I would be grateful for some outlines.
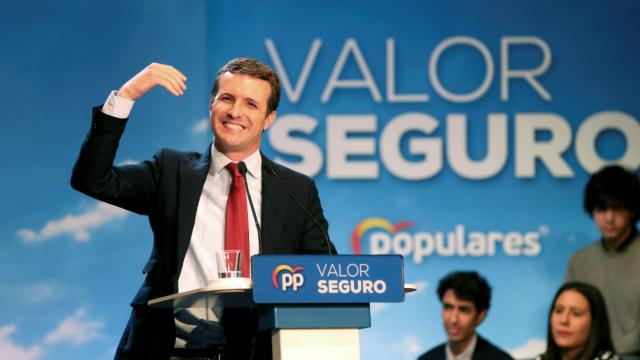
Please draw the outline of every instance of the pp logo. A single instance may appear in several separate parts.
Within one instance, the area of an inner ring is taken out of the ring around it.
[[[280,289],[283,291],[287,291],[290,287],[293,291],[297,291],[304,283],[304,277],[302,273],[298,273],[305,269],[301,265],[294,268],[288,265],[283,264],[276,267],[272,274],[272,282],[275,288]],[[281,284],[279,284],[278,280],[281,273]]]

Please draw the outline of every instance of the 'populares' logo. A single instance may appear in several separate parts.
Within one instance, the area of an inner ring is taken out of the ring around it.
[[[448,230],[414,231],[409,232],[403,230],[415,226],[414,222],[404,221],[394,224],[383,218],[371,218],[361,221],[354,229],[352,235],[352,249],[355,254],[362,254],[362,245],[368,245],[368,253],[373,254],[398,254],[406,258],[412,258],[415,264],[420,264],[427,258],[431,256],[449,257],[453,256],[464,257],[495,256],[500,252],[507,256],[523,256],[530,257],[537,256],[542,250],[540,238],[549,234],[549,227],[543,224],[536,230],[525,231],[519,230],[512,230],[500,231],[492,229],[469,230],[464,224],[457,224]]]
[[[407,228],[413,227],[415,224],[410,221],[404,221],[394,225],[384,218],[368,218],[359,223],[355,228],[352,234],[352,249],[355,255],[362,255],[361,238],[364,233],[375,228],[380,228],[392,234]]]
[[[272,273],[272,282],[274,287],[283,291],[287,291],[290,287],[293,291],[297,291],[304,283],[304,277],[302,273],[297,273],[304,270],[303,266],[298,266],[294,268],[285,264],[276,266]],[[281,277],[281,284],[279,284],[278,278]]]

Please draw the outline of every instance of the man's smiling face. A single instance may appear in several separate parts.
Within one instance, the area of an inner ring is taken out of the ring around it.
[[[215,136],[214,144],[217,150],[223,153],[233,160],[241,160],[259,149],[260,145],[262,132],[272,124],[276,116],[275,111],[267,115],[267,108],[271,90],[269,82],[247,75],[227,72],[221,75],[217,92],[210,102],[210,120],[212,129]]]

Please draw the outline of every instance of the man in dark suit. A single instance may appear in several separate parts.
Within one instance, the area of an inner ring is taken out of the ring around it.
[[[477,334],[476,329],[482,322],[486,316],[490,305],[491,289],[485,279],[475,272],[455,272],[448,275],[439,282],[437,293],[443,306],[442,315],[444,326],[448,339],[446,343],[437,346],[420,356],[417,360],[513,360],[512,357]]]
[[[186,89],[186,77],[172,66],[152,63],[111,94],[103,106],[94,108],[91,127],[74,168],[71,183],[74,188],[99,200],[148,216],[154,238],[152,253],[143,271],[147,275],[144,283],[131,302],[132,313],[116,353],[116,359],[165,359],[179,357],[218,358],[221,343],[215,334],[205,335],[196,341],[182,334],[181,323],[172,309],[151,308],[147,304],[150,299],[206,286],[208,280],[217,277],[214,253],[225,248],[226,227],[225,216],[231,183],[239,176],[230,169],[241,162],[246,164],[246,184],[256,209],[258,223],[261,227],[261,238],[248,205],[244,229],[248,228],[248,254],[266,253],[271,254],[335,253],[335,248],[325,235],[328,228],[314,182],[310,178],[274,163],[260,153],[261,135],[275,121],[280,91],[279,79],[270,67],[255,59],[234,59],[220,69],[215,79],[209,104],[211,125],[214,135],[213,145],[205,153],[184,152],[163,148],[150,160],[134,165],[114,166],[113,161],[133,103],[154,87],[160,86],[179,97]],[[255,311],[247,313],[221,316],[226,340],[223,344],[227,359],[255,359],[270,358],[270,341],[267,334],[258,334],[255,321]],[[317,226],[283,188],[287,187],[322,227]]]

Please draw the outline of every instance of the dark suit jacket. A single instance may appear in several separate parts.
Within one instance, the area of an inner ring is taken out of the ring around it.
[[[506,353],[489,342],[485,339],[478,335],[476,346],[472,356],[472,360],[514,360],[511,356]],[[446,360],[446,352],[445,348],[446,344],[441,344],[421,355],[417,360]]]
[[[156,153],[153,159],[135,165],[113,166],[113,160],[127,120],[114,118],[103,114],[97,106],[93,111],[92,124],[74,168],[71,180],[72,187],[94,198],[140,214],[148,216],[154,239],[154,246],[150,257],[143,270],[147,278],[131,302],[133,309],[131,318],[120,343],[116,357],[123,358],[166,358],[174,345],[175,327],[171,310],[152,309],[146,305],[149,299],[171,294],[177,292],[177,282],[189,244],[199,199],[208,172],[211,159],[210,153],[181,152],[165,148]],[[327,231],[329,225],[324,217],[314,182],[306,176],[274,163],[263,156],[262,185],[262,253],[277,254],[328,253],[327,244],[321,231],[298,207],[285,191],[272,173],[264,168],[271,166],[295,195]]]

